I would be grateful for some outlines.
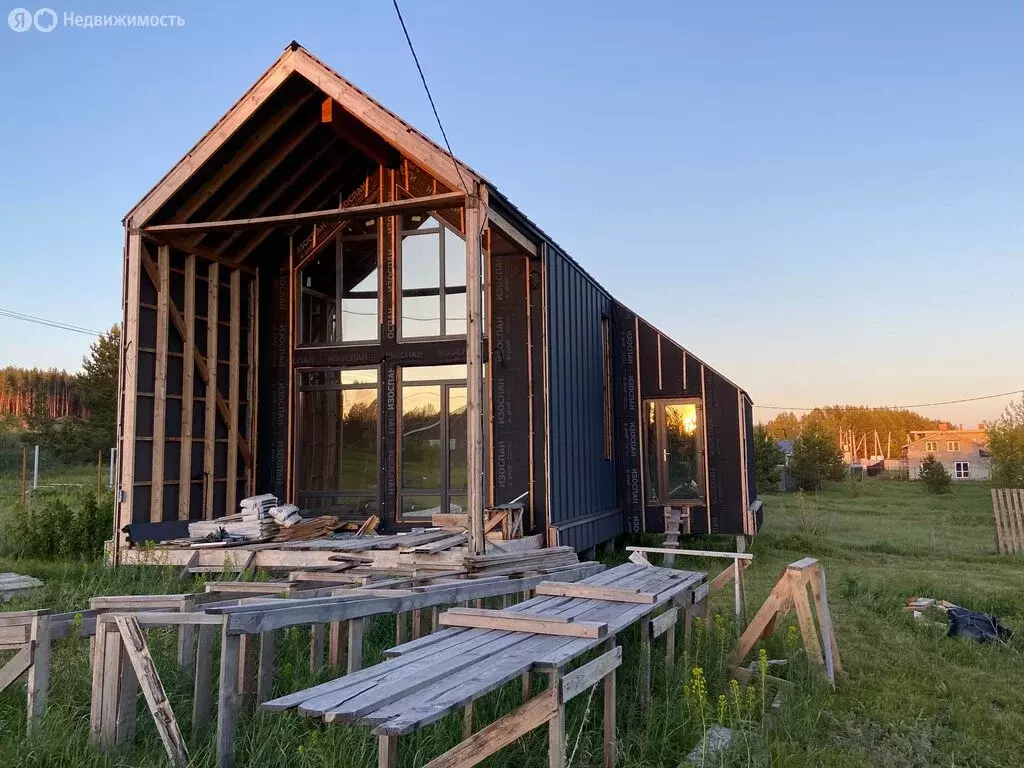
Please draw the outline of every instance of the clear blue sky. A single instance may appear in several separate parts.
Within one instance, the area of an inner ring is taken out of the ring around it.
[[[1024,388],[1024,8],[1018,0],[863,2],[599,2],[404,0],[403,9],[456,153],[490,179],[620,298],[748,390],[761,404],[916,403]],[[56,12],[179,14],[186,26],[167,29],[56,29],[51,33],[0,31],[0,218],[3,289],[0,307],[102,329],[120,320],[121,217],[248,87],[293,38],[422,130],[438,135],[390,2],[83,2]],[[0,364],[77,367],[89,338],[0,318]],[[966,422],[997,416],[1004,400],[924,411]]]

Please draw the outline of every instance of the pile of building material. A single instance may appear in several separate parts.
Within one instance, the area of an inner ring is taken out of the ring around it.
[[[274,541],[278,542],[305,541],[327,537],[331,536],[343,523],[335,516],[324,516],[303,520],[295,511],[293,514],[298,518],[295,522],[287,521],[281,524],[286,526],[275,536]],[[277,509],[284,509],[284,507],[278,507]]]
[[[241,513],[210,521],[196,521],[188,525],[190,539],[208,541],[269,541],[279,532],[281,519],[288,520],[293,512],[298,518],[298,509],[289,504],[279,508],[277,498],[271,494],[264,494],[256,496],[248,497],[240,502]]]
[[[32,577],[10,572],[0,573],[0,603],[6,602],[15,597],[44,586],[43,582]]]
[[[268,511],[269,516],[278,522],[283,528],[289,528],[304,521],[297,506],[290,504],[283,505],[270,507]]]

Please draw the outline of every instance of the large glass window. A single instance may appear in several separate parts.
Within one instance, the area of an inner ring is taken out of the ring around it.
[[[466,331],[466,289],[465,242],[457,232],[437,218],[423,214],[409,214],[401,218],[403,229],[400,236],[401,314],[400,334],[403,339],[424,338],[465,335]]]
[[[648,504],[673,505],[704,500],[704,462],[702,438],[702,417],[699,400],[654,400],[644,403],[644,438],[646,499]]]
[[[467,509],[467,415],[466,365],[443,366],[407,367],[402,369],[401,406],[400,483],[400,521],[428,521],[435,512],[465,513]]]
[[[378,447],[378,374],[376,369],[335,370],[300,371],[298,393],[298,421],[296,439],[296,472],[298,505],[304,509],[356,517],[379,513],[378,492],[379,472]]]
[[[374,342],[379,336],[378,301],[378,252],[375,219],[351,222],[347,227],[344,234],[302,269],[300,276],[301,312],[300,343],[310,345],[325,345],[349,342]]]

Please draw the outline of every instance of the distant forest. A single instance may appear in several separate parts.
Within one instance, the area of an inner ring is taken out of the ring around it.
[[[836,405],[818,408],[799,416],[792,412],[781,412],[765,424],[768,434],[775,439],[794,439],[804,430],[812,426],[822,428],[838,445],[841,441],[839,436],[852,430],[858,442],[862,435],[867,435],[867,454],[873,454],[874,436],[877,431],[882,454],[890,458],[899,458],[899,450],[908,440],[909,431],[939,429],[940,420],[927,418],[913,411]]]
[[[114,444],[115,439],[119,346],[119,329],[115,326],[106,334],[99,336],[83,358],[81,372],[70,373],[56,369],[46,370],[9,367],[0,369],[0,435],[8,451],[12,450],[14,439],[25,445],[38,445],[60,460],[68,462],[83,462],[94,460],[98,452],[107,452]]]
[[[0,367],[0,417],[13,416],[23,423],[33,416],[44,416],[51,419],[66,417],[88,418],[88,411],[84,404],[79,375],[56,369],[44,370],[33,368]]]

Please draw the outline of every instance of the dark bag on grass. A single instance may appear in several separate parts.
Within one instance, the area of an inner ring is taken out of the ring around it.
[[[1007,641],[1012,637],[1012,630],[1002,626],[995,616],[971,611],[960,607],[953,607],[948,610],[948,637],[963,637],[972,639],[982,642],[987,642],[992,640]]]

